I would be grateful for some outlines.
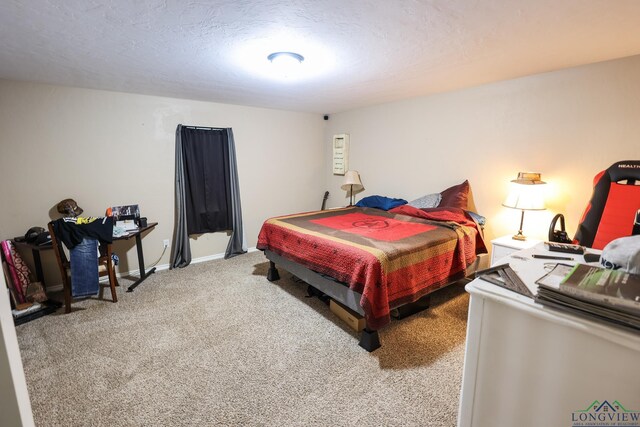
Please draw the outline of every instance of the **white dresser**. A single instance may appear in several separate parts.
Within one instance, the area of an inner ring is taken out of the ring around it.
[[[580,424],[581,416],[587,420],[596,409],[596,402],[601,407],[600,411],[618,417],[640,416],[640,334],[545,307],[526,297],[476,278],[466,286],[470,299],[464,368],[458,423],[459,427],[565,426],[594,425],[588,422]],[[545,274],[544,265],[554,261],[531,258],[532,253],[571,256],[578,262],[584,262],[582,255],[550,253],[542,242],[534,247],[517,252],[496,261],[500,263],[509,263],[534,294],[537,289],[536,280]],[[636,423],[598,424],[603,425],[640,425]],[[613,406],[602,408],[606,401]]]

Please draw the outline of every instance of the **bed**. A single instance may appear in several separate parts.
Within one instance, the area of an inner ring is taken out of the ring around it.
[[[283,268],[321,292],[365,317],[366,327],[361,335],[359,345],[371,352],[380,346],[378,330],[390,322],[392,310],[425,300],[434,291],[468,276],[488,260],[477,255],[486,253],[481,228],[466,210],[455,207],[418,208],[404,204],[388,211],[366,207],[351,207],[295,214],[268,219],[263,225],[258,238],[257,248],[263,250],[270,263],[267,279],[273,281],[280,279],[276,266]]]

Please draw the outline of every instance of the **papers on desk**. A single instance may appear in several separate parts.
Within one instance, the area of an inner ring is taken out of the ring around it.
[[[128,221],[116,221],[113,228],[113,234],[112,234],[114,238],[127,236],[132,232],[138,231],[137,225],[132,221],[126,220]]]
[[[132,220],[119,220],[115,223],[114,227],[119,227],[125,230],[126,231],[134,231],[138,229],[138,227],[134,221]]]
[[[537,281],[539,288],[535,300],[541,304],[602,321],[640,330],[640,275],[634,275],[622,271],[606,269],[600,267],[578,264],[567,271],[567,266],[559,264],[553,270]]]

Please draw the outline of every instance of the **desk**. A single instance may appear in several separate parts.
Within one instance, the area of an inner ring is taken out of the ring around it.
[[[128,287],[127,292],[133,292],[134,289],[150,275],[154,273],[156,269],[155,266],[148,271],[145,270],[145,266],[142,246],[141,235],[147,231],[151,230],[157,226],[158,222],[153,222],[146,226],[130,232],[128,234],[118,237],[114,237],[114,242],[118,240],[128,240],[135,236],[140,276],[133,284]]]
[[[477,278],[466,286],[470,299],[464,368],[458,422],[459,427],[542,426],[575,426],[583,411],[595,401],[613,403],[617,401],[630,411],[640,412],[640,335],[632,332],[544,307],[528,298]],[[509,263],[534,294],[538,289],[534,282],[545,273],[543,264],[554,261],[530,258],[533,253],[573,256],[578,262],[585,262],[580,255],[549,253],[542,242],[534,247],[517,252],[517,256],[528,260],[507,256],[498,263]],[[618,423],[605,425],[639,425]]]
[[[23,248],[30,249],[33,257],[35,270],[37,281],[41,282],[46,292],[46,285],[43,272],[40,254],[41,251],[52,250],[53,248],[52,244],[50,243],[43,245],[37,245],[32,243],[28,243],[24,241],[21,242],[13,240],[16,249]]]

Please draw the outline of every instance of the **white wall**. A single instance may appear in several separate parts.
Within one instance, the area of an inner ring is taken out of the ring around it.
[[[329,207],[346,203],[340,177],[330,175],[330,143],[333,133],[351,134],[350,168],[359,170],[367,191],[358,196],[377,194],[410,199],[470,179],[479,212],[488,217],[487,234],[489,238],[517,231],[519,212],[501,207],[509,182],[520,171],[540,171],[549,185],[548,211],[526,213],[524,234],[543,237],[553,212],[564,212],[571,235],[590,196],[593,175],[618,160],[640,158],[640,56],[628,58],[480,86],[459,91],[375,106],[332,115],[326,123],[319,115],[147,96],[0,80],[0,167],[6,180],[0,191],[0,239],[22,235],[30,226],[45,225],[57,201],[70,196],[78,201],[88,215],[102,215],[107,205],[139,203],[144,216],[161,224],[144,239],[146,264],[156,261],[162,251],[162,239],[172,238],[173,222],[174,131],[177,124],[232,127],[235,133],[243,210],[249,247],[254,245],[262,221],[269,216],[318,208],[323,190],[330,190]],[[192,241],[193,257],[223,253],[227,243],[226,234],[206,234]],[[135,250],[131,244],[116,248],[127,253],[121,270],[137,269]],[[59,282],[55,268],[46,267],[47,280]],[[169,263],[167,253],[159,263]]]
[[[525,213],[524,233],[544,238],[553,213],[565,213],[569,234],[573,234],[591,194],[593,175],[619,160],[640,159],[640,56],[627,58],[500,82],[448,93],[370,107],[332,115],[326,124],[324,142],[326,187],[331,193],[330,206],[336,206],[345,202],[343,191],[339,189],[342,177],[330,175],[330,143],[332,134],[349,133],[351,139],[350,168],[360,172],[366,191],[357,198],[375,194],[410,199],[443,189],[469,178],[479,212],[488,217],[487,234],[489,238],[514,233],[519,226],[519,211],[501,207],[510,180],[520,171],[539,171],[548,185],[548,211]]]
[[[30,226],[44,226],[50,219],[50,212],[61,199],[74,198],[84,210],[84,215],[101,216],[110,205],[139,203],[143,215],[160,225],[143,239],[146,264],[156,261],[162,252],[162,239],[172,239],[174,214],[174,163],[175,131],[177,124],[224,127],[232,127],[235,135],[243,214],[248,246],[255,246],[259,228],[266,217],[318,208],[322,193],[322,149],[323,121],[320,115],[121,93],[6,81],[0,81],[0,166],[4,179],[0,192],[0,238],[5,239],[23,234]],[[223,253],[229,240],[225,233],[203,235],[192,241],[193,258]],[[124,260],[120,271],[137,270],[137,261],[134,243],[118,243],[115,249]],[[59,273],[53,267],[53,254],[47,254],[46,278],[52,283],[60,283]],[[169,263],[169,250],[159,263]]]
[[[0,403],[0,414],[2,426],[34,426],[30,400],[28,392],[13,319],[10,306],[4,275],[0,274]]]

